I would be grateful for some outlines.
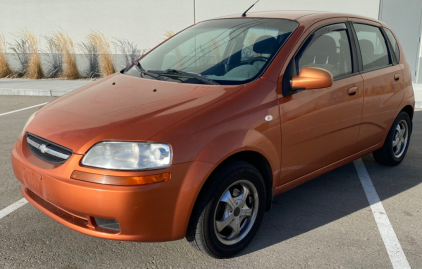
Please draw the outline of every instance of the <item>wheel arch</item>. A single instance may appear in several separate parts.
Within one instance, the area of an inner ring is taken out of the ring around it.
[[[407,105],[399,112],[403,111],[409,114],[410,119],[411,121],[413,120],[414,110],[412,106],[411,105]]]
[[[174,217],[175,222],[173,227],[175,240],[184,237],[187,231],[188,224],[192,217],[199,198],[208,185],[211,181],[212,176],[229,163],[236,160],[244,161],[254,166],[261,174],[264,180],[266,196],[266,204],[265,208],[267,212],[271,207],[273,195],[274,171],[266,157],[261,153],[243,148],[228,155],[219,162],[215,164],[209,162],[199,161],[192,162],[181,187],[182,192],[179,196],[178,201],[176,201]]]
[[[271,207],[272,200],[273,196],[273,172],[271,168],[270,164],[266,157],[260,153],[256,151],[250,150],[243,150],[234,153],[224,159],[215,166],[213,170],[206,179],[202,185],[195,199],[194,208],[196,203],[202,192],[207,186],[210,182],[210,180],[214,174],[218,173],[218,171],[230,163],[237,160],[246,162],[254,166],[261,174],[263,178],[265,186],[266,194],[266,211],[268,211]]]
[[[214,172],[218,169],[226,165],[232,161],[237,160],[246,162],[254,166],[260,173],[263,177],[266,191],[266,208],[267,212],[271,207],[271,205],[273,194],[273,172],[269,163],[265,156],[258,152],[250,150],[245,150],[236,153],[230,156],[220,163],[213,172],[210,176],[211,177]]]
[[[406,91],[405,96],[400,105],[397,109],[393,117],[389,126],[391,127],[386,130],[386,131],[382,141],[379,144],[382,146],[385,142],[386,139],[389,131],[395,120],[401,112],[405,111],[409,115],[411,123],[411,130],[413,129],[413,125],[414,105],[414,98],[413,89],[411,88],[407,88]]]

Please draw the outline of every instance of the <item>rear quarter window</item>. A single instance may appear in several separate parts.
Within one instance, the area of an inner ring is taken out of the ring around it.
[[[398,45],[398,43],[391,30],[384,28],[385,31],[394,51],[394,53],[398,62],[400,62],[400,53]]]

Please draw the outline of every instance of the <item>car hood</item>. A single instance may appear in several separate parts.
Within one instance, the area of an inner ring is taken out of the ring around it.
[[[138,78],[117,73],[99,81],[91,83],[51,102],[40,109],[26,130],[31,133],[73,150],[74,153],[83,154],[93,145],[99,141],[108,140],[133,141],[144,141],[173,124],[204,108],[213,104],[227,97],[243,88],[243,85],[230,86],[216,85],[204,85],[169,82]]]

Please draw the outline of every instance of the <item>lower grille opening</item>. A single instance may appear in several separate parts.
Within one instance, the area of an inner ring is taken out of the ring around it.
[[[99,232],[102,232],[112,234],[116,234],[120,232],[120,228],[119,224],[117,220],[110,219],[106,219],[94,217],[89,217],[91,220],[91,225],[88,220],[89,219],[84,218],[71,214],[48,202],[36,194],[32,191],[26,187],[25,191],[28,196],[36,203],[55,215],[68,222],[73,224],[90,230],[94,229]],[[95,227],[91,226],[94,224]]]
[[[30,198],[34,200],[35,202],[55,215],[65,220],[70,223],[74,224],[78,226],[87,228],[88,222],[88,220],[73,215],[59,208],[48,202],[27,188],[26,187],[26,192]]]

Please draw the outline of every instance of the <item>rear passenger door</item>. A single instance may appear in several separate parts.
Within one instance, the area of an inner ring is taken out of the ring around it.
[[[393,50],[389,48],[386,32],[382,30],[381,25],[374,22],[360,20],[352,22],[358,46],[361,73],[364,80],[364,99],[362,121],[361,128],[359,134],[358,149],[363,150],[376,145],[383,140],[391,126],[395,113],[403,98],[403,91],[401,91],[404,82],[402,69],[397,63]]]
[[[356,57],[356,52],[352,37],[346,22],[338,22],[329,24],[322,22],[306,38],[289,61],[283,76],[283,97],[279,99],[282,140],[282,157],[280,186],[338,161],[355,153],[362,113],[363,95],[363,81],[358,69]],[[311,90],[296,90],[291,87],[291,79],[299,73],[302,68],[307,66],[322,68],[329,71],[333,76],[334,82],[331,87]]]

